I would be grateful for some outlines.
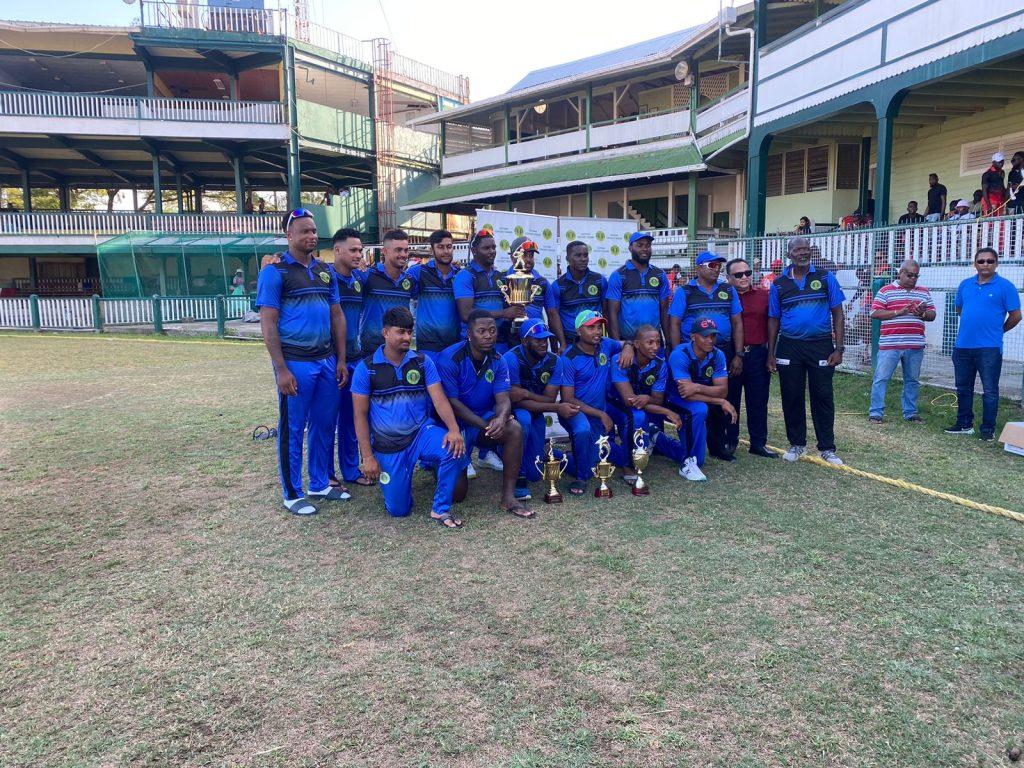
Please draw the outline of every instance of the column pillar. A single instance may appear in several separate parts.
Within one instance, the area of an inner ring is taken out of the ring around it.
[[[23,209],[25,213],[32,213],[32,207],[31,190],[29,169],[25,167],[20,168],[21,174],[21,181],[23,197]]]
[[[162,187],[160,173],[160,163],[158,151],[153,151],[152,156],[153,192],[154,198],[154,212],[159,215],[163,213],[162,192]]]
[[[858,211],[864,212],[867,203],[869,188],[871,137],[863,137],[861,144],[860,169],[860,178],[858,204]]]
[[[593,217],[593,194],[591,185],[586,185],[586,193],[587,217]]]
[[[591,108],[593,93],[593,87],[592,83],[588,83],[587,88],[585,110],[585,125],[586,127],[585,148],[588,153],[590,149],[591,135],[590,137],[592,120],[591,113]]]
[[[877,158],[874,225],[885,226],[889,224],[890,208],[890,187],[892,172],[892,153],[895,121],[905,96],[905,92],[899,92],[890,99],[878,116],[878,135]]]
[[[194,198],[193,212],[198,213],[203,213],[202,185],[197,180],[194,186],[193,196]]]
[[[699,176],[697,172],[692,171],[688,174],[687,225],[687,238],[690,242],[697,240],[698,190],[698,182]]]
[[[628,188],[623,186],[622,203],[623,213],[622,218],[625,219],[629,218],[628,213]]]
[[[294,47],[285,44],[285,75],[290,131],[287,154],[288,204],[293,210],[301,205],[301,175],[300,154],[297,119],[297,99],[295,77],[295,58]]]
[[[766,194],[766,161],[773,136],[769,134],[759,134],[755,132],[750,138],[748,144],[750,148],[747,167],[747,193],[746,236],[751,237],[763,235],[765,224]],[[757,4],[760,9],[762,4]]]
[[[674,181],[669,181],[667,186],[668,190],[668,198],[667,211],[668,227],[671,228],[675,226],[675,192]]]
[[[234,179],[236,199],[236,213],[243,214],[245,210],[244,168],[243,170],[244,155],[240,152],[233,155],[232,162],[234,174]]]
[[[37,257],[33,256],[29,256],[30,283],[30,287],[33,292],[38,288],[38,272]]]
[[[176,172],[176,190],[177,208],[179,214],[184,212],[184,197],[182,176],[180,172]]]
[[[70,211],[71,206],[70,201],[70,190],[67,182],[61,182],[58,187],[59,206],[61,211]]]

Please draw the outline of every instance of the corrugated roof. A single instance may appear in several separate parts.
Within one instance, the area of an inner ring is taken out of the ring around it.
[[[698,25],[649,40],[640,42],[618,49],[601,53],[596,55],[532,71],[509,89],[508,94],[557,80],[620,65],[625,65],[674,50],[680,46],[704,25]]]
[[[615,157],[563,163],[544,168],[465,181],[456,181],[438,186],[407,204],[404,209],[422,208],[443,203],[484,201],[533,190],[571,186],[576,182],[580,184],[597,183],[606,180],[653,176],[704,168],[700,154],[692,144],[687,143],[681,146]]]

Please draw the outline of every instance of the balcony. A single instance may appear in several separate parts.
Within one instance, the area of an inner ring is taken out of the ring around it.
[[[302,138],[344,148],[367,152],[373,151],[375,142],[373,121],[370,117],[303,100],[298,100],[297,107],[299,128]]]
[[[224,233],[231,234],[275,234],[281,231],[282,213],[246,214],[160,214],[126,211],[109,211],[35,212],[31,213],[0,211],[0,235],[7,243],[16,242],[5,236],[107,236],[120,235],[130,231],[155,231],[182,234]]]
[[[280,103],[202,99],[173,99],[47,92],[0,91],[0,130],[5,133],[103,135],[150,137],[253,139],[288,139],[284,105]]]

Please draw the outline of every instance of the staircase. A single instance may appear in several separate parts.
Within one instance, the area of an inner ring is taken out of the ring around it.
[[[639,223],[639,229],[648,230],[653,228],[650,222],[645,219],[640,212],[639,212],[631,205],[627,205],[627,215]]]

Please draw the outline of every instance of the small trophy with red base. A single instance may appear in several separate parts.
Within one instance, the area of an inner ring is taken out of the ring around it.
[[[608,435],[603,435],[596,442],[598,449],[598,462],[593,469],[594,476],[600,480],[600,484],[593,495],[597,498],[611,498],[613,495],[612,489],[608,486],[607,482],[611,477],[614,472],[615,468],[608,460],[611,454],[610,439]]]

